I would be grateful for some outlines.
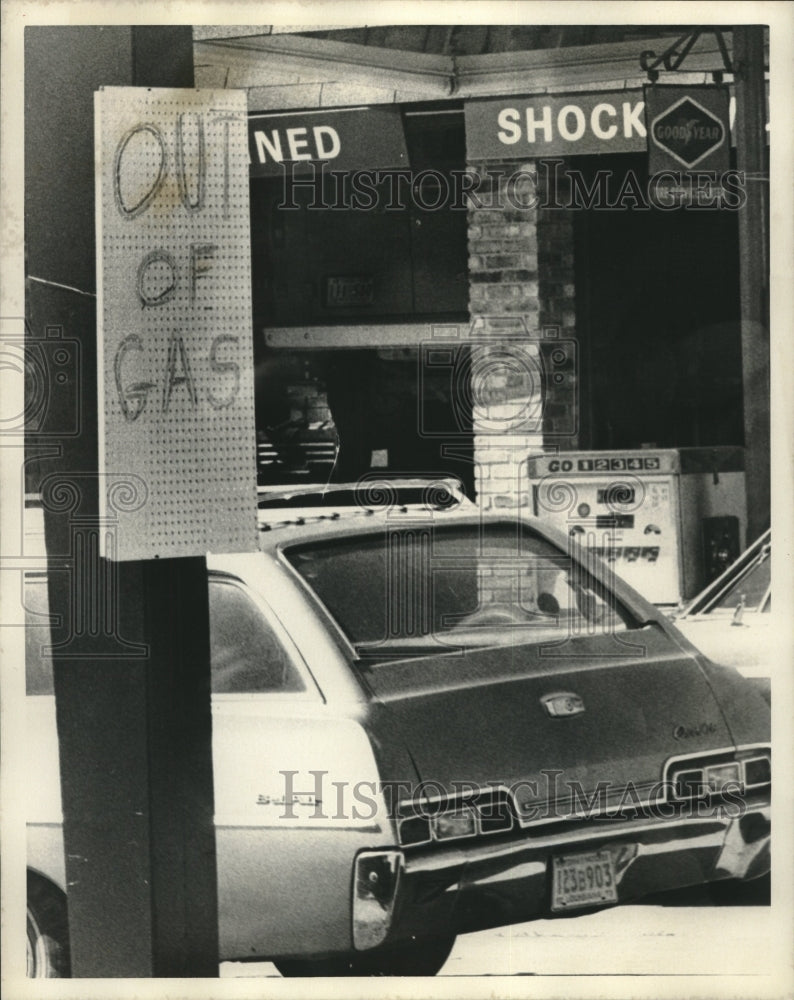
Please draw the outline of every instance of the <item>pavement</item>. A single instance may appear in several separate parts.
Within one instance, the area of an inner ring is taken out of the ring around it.
[[[649,975],[682,976],[766,976],[770,968],[770,947],[777,931],[772,908],[768,905],[769,881],[761,880],[736,895],[730,890],[717,894],[720,905],[715,905],[714,893],[704,887],[652,897],[639,905],[624,905],[574,917],[544,919],[460,936],[439,977],[500,976],[638,976]],[[221,966],[221,977],[275,977],[279,975],[272,963],[226,963]]]

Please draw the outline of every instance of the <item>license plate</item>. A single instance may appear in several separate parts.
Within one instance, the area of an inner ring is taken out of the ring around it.
[[[604,851],[553,857],[552,911],[557,912],[606,903],[617,902],[617,896],[613,861],[610,851]]]

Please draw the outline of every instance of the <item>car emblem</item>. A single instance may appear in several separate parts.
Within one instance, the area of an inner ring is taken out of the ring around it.
[[[674,728],[673,733],[673,737],[677,740],[703,737],[712,735],[717,732],[717,725],[710,721],[706,721],[694,726],[679,725]]]
[[[578,715],[585,711],[584,703],[581,697],[571,692],[556,692],[541,696],[540,701],[549,716],[556,718]]]

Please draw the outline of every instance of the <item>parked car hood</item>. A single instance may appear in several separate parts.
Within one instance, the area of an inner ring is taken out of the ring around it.
[[[776,617],[770,598],[770,576],[771,530],[766,530],[715,580],[710,583],[683,608],[676,612],[674,617],[676,628],[712,661],[735,668],[747,678],[765,681],[768,688],[776,664],[786,661],[790,655],[789,630]],[[745,589],[748,583],[749,605],[745,606]]]
[[[769,678],[772,672],[771,666],[776,660],[774,651],[779,642],[775,641],[784,633],[779,633],[772,627],[773,617],[771,613],[745,614],[741,624],[733,624],[734,614],[732,610],[715,610],[706,615],[694,615],[676,621],[676,627],[699,649],[715,662],[734,667],[747,678]]]

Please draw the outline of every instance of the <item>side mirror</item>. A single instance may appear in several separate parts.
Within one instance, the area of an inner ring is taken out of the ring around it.
[[[558,600],[550,592],[543,592],[538,595],[537,602],[537,608],[543,614],[551,617],[555,617],[559,616],[560,610],[560,606]]]

